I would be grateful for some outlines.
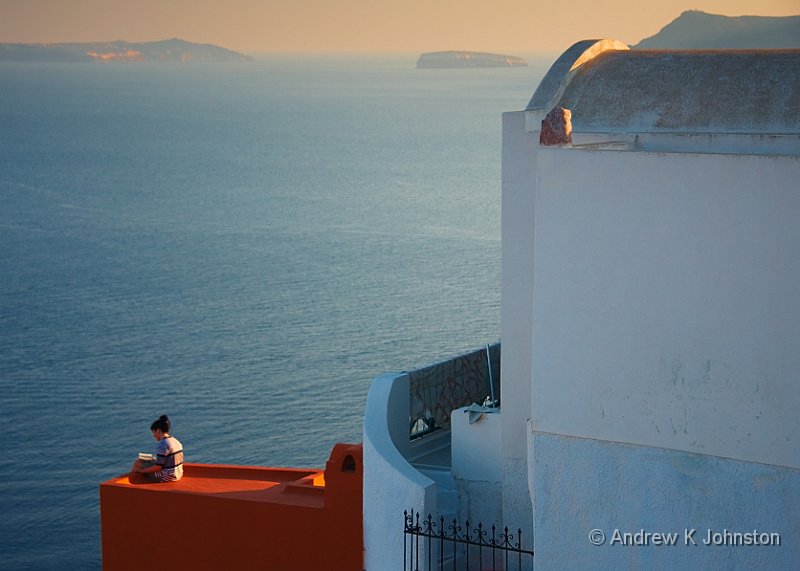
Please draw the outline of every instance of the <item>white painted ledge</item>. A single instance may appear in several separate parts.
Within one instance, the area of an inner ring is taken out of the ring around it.
[[[373,380],[367,399],[364,422],[364,476],[363,493],[365,568],[369,571],[379,571],[403,560],[403,510],[413,510],[422,514],[436,513],[436,483],[415,469],[408,461],[405,455],[409,453],[409,378],[407,374],[385,374]]]

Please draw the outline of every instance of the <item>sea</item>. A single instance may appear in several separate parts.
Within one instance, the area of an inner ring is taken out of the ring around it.
[[[322,468],[335,442],[361,442],[365,401],[372,379],[382,373],[414,369],[500,339],[501,113],[523,109],[553,58],[528,53],[528,68],[416,70],[416,54],[348,55],[263,55],[243,64],[0,64],[0,451],[0,569],[101,569],[99,483],[127,472],[138,452],[155,449],[149,426],[160,414],[168,414],[189,462]],[[169,527],[170,513],[153,513],[153,525]]]

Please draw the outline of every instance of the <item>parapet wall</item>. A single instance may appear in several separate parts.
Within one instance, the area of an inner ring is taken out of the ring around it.
[[[101,484],[100,493],[103,568],[108,571],[165,565],[176,570],[219,569],[273,569],[304,571],[311,569],[340,569],[344,571],[363,570],[362,493],[363,462],[361,445],[336,444],[324,471],[194,464],[187,463],[182,481],[166,483],[135,483],[125,475]]]

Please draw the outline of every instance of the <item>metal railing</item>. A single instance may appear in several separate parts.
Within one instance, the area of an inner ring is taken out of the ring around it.
[[[534,551],[522,548],[522,530],[518,529],[516,535],[510,533],[507,526],[499,534],[494,524],[488,530],[480,522],[473,528],[467,520],[463,528],[455,518],[447,527],[443,515],[437,522],[430,514],[420,522],[420,514],[413,511],[404,511],[404,571],[430,571],[451,569],[455,571],[502,571],[523,570],[523,565],[532,566]]]
[[[450,416],[453,410],[475,403],[482,404],[490,395],[493,400],[500,400],[500,362],[501,346],[499,342],[441,362],[409,372],[410,384],[410,438],[414,439],[439,429],[450,427]]]

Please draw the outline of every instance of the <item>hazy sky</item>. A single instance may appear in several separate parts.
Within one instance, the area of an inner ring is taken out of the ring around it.
[[[417,52],[450,49],[510,52],[560,52],[578,39],[606,37],[634,43],[653,34],[685,10],[696,9],[717,14],[774,16],[800,14],[800,0],[572,0],[568,2],[525,0],[85,0],[0,0],[0,42],[66,42],[123,39],[131,41],[146,41],[176,37],[191,41],[216,44],[244,52],[281,51],[297,52],[356,51]]]

